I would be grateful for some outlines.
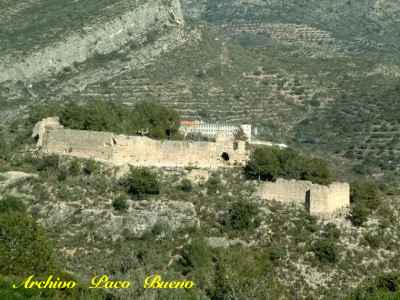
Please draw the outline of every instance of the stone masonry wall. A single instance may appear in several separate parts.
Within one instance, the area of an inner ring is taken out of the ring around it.
[[[166,141],[156,140],[142,136],[132,136],[118,135],[108,132],[98,132],[66,129],[55,126],[54,121],[49,128],[39,124],[35,127],[45,127],[42,131],[35,131],[34,135],[38,136],[38,146],[42,152],[49,154],[57,154],[89,159],[94,159],[119,165],[126,164],[137,166],[172,167],[186,167],[209,168],[228,167],[238,165],[243,165],[247,162],[249,155],[244,142],[239,141],[237,147],[234,147],[234,141],[225,137],[217,137],[216,142]],[[49,124],[48,120],[43,120],[44,124]]]
[[[283,179],[279,179],[275,182],[267,182],[262,184],[259,188],[257,194],[261,198],[267,200],[274,200],[285,203],[289,203],[293,202],[303,205],[310,214],[318,216],[329,216],[341,209],[348,207],[350,203],[350,187],[348,183],[343,183],[335,182],[327,186],[315,184],[309,181],[287,180]]]
[[[316,215],[331,214],[338,210],[349,206],[350,202],[350,185],[347,183],[341,183],[335,182],[328,186],[316,185],[312,185],[310,192],[310,212]]]
[[[313,183],[309,181],[301,181],[291,180],[279,179],[275,182],[266,182],[262,184],[257,193],[261,198],[270,200],[274,200],[285,203],[294,202],[304,204],[305,200],[306,192],[309,191]]]

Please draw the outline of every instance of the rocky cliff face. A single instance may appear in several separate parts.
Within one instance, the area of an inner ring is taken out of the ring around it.
[[[84,19],[81,27],[75,30],[65,32],[56,37],[50,36],[45,44],[34,40],[27,48],[22,44],[11,40],[12,31],[8,32],[6,43],[9,47],[3,47],[0,56],[0,82],[11,81],[36,81],[56,74],[72,72],[80,65],[84,64],[91,60],[99,60],[112,56],[125,54],[124,62],[115,63],[104,68],[110,70],[107,75],[142,66],[162,53],[169,50],[182,42],[180,31],[183,24],[183,19],[179,0],[166,1],[162,0],[154,1],[136,1],[137,5],[122,13],[105,19],[103,15],[88,21]],[[80,74],[78,82],[82,82],[82,74]],[[13,14],[18,14],[18,10],[13,10]],[[4,19],[0,21],[6,22],[11,20]],[[104,7],[108,9],[113,10],[113,7]],[[51,32],[52,28],[44,27]],[[41,38],[46,39],[46,33]],[[22,50],[26,55],[20,55]],[[41,17],[40,12],[37,17]]]

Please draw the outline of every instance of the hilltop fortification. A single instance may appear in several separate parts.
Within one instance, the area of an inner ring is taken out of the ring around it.
[[[228,167],[244,165],[249,158],[249,153],[246,149],[246,143],[242,141],[235,141],[230,137],[217,135],[216,142],[204,142],[157,140],[142,136],[133,136],[119,135],[109,132],[102,132],[66,129],[59,122],[57,118],[47,118],[38,123],[34,128],[33,136],[39,139],[37,145],[43,153],[50,154],[66,155],[80,158],[93,159],[118,165],[127,164],[138,166],[169,167],[186,167],[209,168]]]

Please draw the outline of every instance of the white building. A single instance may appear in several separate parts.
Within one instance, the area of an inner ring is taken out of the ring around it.
[[[207,137],[211,138],[215,138],[217,134],[222,134],[228,136],[234,136],[236,132],[242,129],[249,142],[251,142],[252,130],[252,126],[248,124],[240,125],[239,126],[220,123],[208,123],[198,120],[182,120],[180,123],[180,131],[186,136],[187,134],[194,133],[200,134]]]

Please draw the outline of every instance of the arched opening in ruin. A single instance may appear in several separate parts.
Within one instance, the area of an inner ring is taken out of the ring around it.
[[[221,157],[225,162],[226,160],[226,162],[230,160],[229,154],[227,152],[223,152],[221,155]]]

